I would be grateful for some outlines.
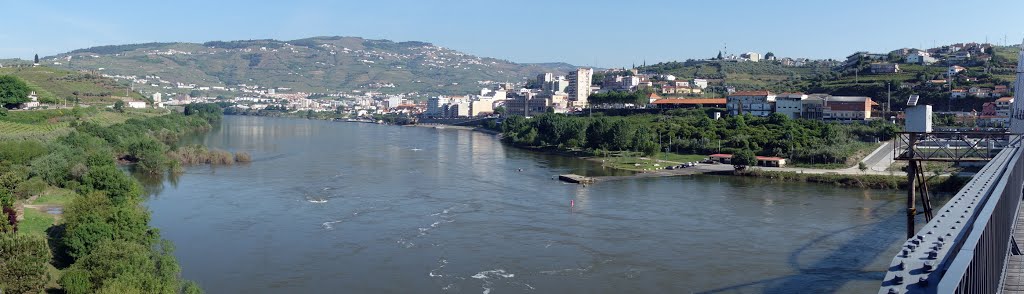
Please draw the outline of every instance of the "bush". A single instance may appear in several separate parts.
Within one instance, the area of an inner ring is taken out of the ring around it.
[[[156,236],[148,227],[149,215],[145,209],[133,203],[118,204],[114,202],[102,192],[94,192],[84,196],[74,198],[67,207],[64,215],[66,225],[64,235],[61,240],[68,250],[70,256],[77,259],[85,256],[97,248],[101,242],[109,240],[123,241],[147,246],[152,243]]]
[[[117,241],[102,241],[93,252],[81,258],[68,269],[68,273],[59,281],[68,294],[87,293],[179,293],[181,287],[177,277],[180,272],[180,268],[168,249],[151,250],[148,246],[131,242]]]
[[[252,161],[251,155],[249,153],[245,152],[236,152],[235,155],[235,161],[241,163],[247,163]]]

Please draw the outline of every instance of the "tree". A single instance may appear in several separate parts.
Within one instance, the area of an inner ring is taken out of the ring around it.
[[[722,60],[723,58],[722,52],[720,51],[719,51],[717,56],[716,59],[718,60]]]
[[[862,161],[860,162],[858,162],[858,167],[860,171],[865,172],[868,168],[868,166]]]
[[[113,109],[118,112],[124,112],[124,107],[125,103],[123,101],[119,100],[115,102],[113,106]]]
[[[768,60],[772,60],[775,56],[776,55],[772,52],[768,52],[764,55],[764,59]]]
[[[0,76],[0,106],[11,109],[17,107],[18,105],[29,101],[28,96],[30,92],[29,86],[22,80],[13,76],[3,75],[5,76]]]
[[[49,278],[46,269],[51,257],[50,251],[45,239],[41,237],[0,233],[0,288],[6,293],[19,293],[42,292]]]
[[[731,159],[733,165],[736,170],[742,170],[749,166],[757,164],[757,160],[756,156],[753,151],[747,149],[743,149],[734,153]]]
[[[34,64],[39,64],[39,58],[38,54],[35,54],[34,59]]]
[[[504,106],[500,106],[495,108],[494,107],[493,113],[494,111],[494,114],[502,115],[506,113],[506,109]]]

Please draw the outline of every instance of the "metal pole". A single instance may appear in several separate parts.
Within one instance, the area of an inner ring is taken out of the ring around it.
[[[914,147],[917,137],[916,139],[917,134],[911,133],[909,135],[909,147],[908,151],[910,156],[907,172],[908,176],[907,215],[907,239],[912,238],[915,234],[915,225],[916,209],[915,205],[916,191],[917,162]]]

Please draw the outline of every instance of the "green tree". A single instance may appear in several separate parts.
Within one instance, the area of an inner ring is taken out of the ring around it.
[[[125,104],[123,101],[119,100],[115,102],[113,106],[113,109],[118,112],[124,112],[124,108]]]
[[[775,56],[776,55],[772,52],[768,52],[764,55],[764,59],[768,60],[772,60]]]
[[[29,86],[22,80],[13,76],[5,75],[0,76],[0,106],[10,109],[17,107],[18,105],[29,101],[28,97],[30,90]]]
[[[39,58],[38,54],[35,54],[34,57],[34,64],[39,64]]]
[[[748,149],[743,149],[734,153],[731,159],[731,162],[736,170],[742,170],[749,166],[756,165],[758,161],[754,152]]]
[[[131,242],[106,240],[99,243],[93,251],[79,259],[69,268],[59,282],[68,294],[89,293],[179,293],[182,289],[182,284],[179,278],[180,268],[171,254],[173,249],[166,242],[151,250],[149,246]]]
[[[862,161],[860,162],[858,162],[858,167],[861,172],[865,172],[868,168],[868,166]]]
[[[30,236],[5,233],[0,233],[0,288],[6,293],[19,293],[42,292],[49,278],[46,269],[51,257],[50,251],[44,238],[36,236]]]

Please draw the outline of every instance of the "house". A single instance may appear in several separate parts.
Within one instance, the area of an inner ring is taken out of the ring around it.
[[[856,96],[824,96],[823,115],[823,119],[830,120],[865,120],[871,118],[872,107],[878,105],[870,97]]]
[[[776,95],[768,91],[740,91],[727,95],[727,113],[731,115],[750,114],[757,116],[766,117],[773,113]]]
[[[38,101],[38,97],[36,93],[37,92],[31,91],[29,95],[28,94],[29,101],[23,104],[23,108],[26,109],[30,109],[37,108],[40,106],[40,102]]]
[[[950,77],[957,75],[957,74],[966,70],[966,68],[957,65],[953,65],[948,68],[947,72],[947,76]]]
[[[992,95],[997,95],[1001,96],[1006,95],[1010,92],[1007,86],[1003,85],[996,85],[992,91]]]
[[[146,108],[146,102],[140,101],[129,101],[125,104],[130,108],[138,108],[136,109]]]
[[[995,100],[995,110],[997,116],[1005,117],[1009,117],[1012,111],[1013,104],[1014,100],[1014,97],[1003,97]]]
[[[710,107],[725,107],[727,103],[727,98],[694,98],[690,99],[680,98],[668,98],[666,99],[660,99],[654,100],[651,104],[660,109],[687,108]]]
[[[967,97],[968,91],[964,89],[953,89],[955,90],[951,90],[951,98],[957,99],[960,98],[965,98]]]
[[[892,63],[875,63],[870,65],[870,71],[875,74],[899,73],[900,70],[898,64]]]
[[[996,103],[994,102],[985,102],[982,107],[982,110],[981,115],[984,116],[996,116],[997,114],[996,107]]]
[[[938,60],[931,56],[929,52],[921,51],[917,50],[910,53],[904,59],[906,63],[912,64],[916,64],[929,65],[934,63]]]
[[[708,87],[708,81],[705,79],[693,79],[692,83],[693,85],[694,86],[701,89],[704,89]]]
[[[776,157],[756,156],[757,162],[757,166],[772,167],[784,167],[786,163],[786,159],[780,157]],[[713,154],[708,156],[709,160],[722,163],[731,164],[732,154]]]
[[[991,90],[987,88],[973,87],[972,87],[967,91],[970,96],[982,98],[987,98],[991,96]]]

